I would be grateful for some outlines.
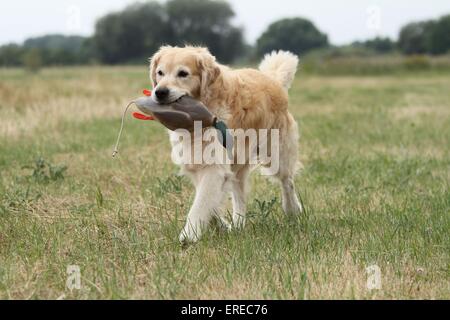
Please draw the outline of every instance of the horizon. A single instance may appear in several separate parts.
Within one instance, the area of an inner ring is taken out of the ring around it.
[[[270,23],[283,18],[301,17],[311,20],[320,31],[328,35],[330,43],[334,45],[343,45],[358,41],[362,41],[379,37],[388,37],[396,41],[401,27],[410,22],[435,19],[450,13],[450,2],[445,0],[435,0],[431,6],[418,0],[400,0],[392,3],[387,0],[347,0],[345,7],[341,4],[325,0],[318,0],[311,4],[306,1],[286,0],[280,0],[275,3],[271,1],[250,1],[228,0],[237,15],[233,20],[234,24],[243,27],[245,39],[248,44],[254,45],[258,37],[266,30]],[[92,3],[87,0],[61,1],[55,4],[53,1],[45,0],[38,3],[25,3],[25,0],[18,0],[3,7],[0,14],[0,45],[12,43],[21,44],[27,39],[51,34],[72,35],[89,37],[93,35],[96,21],[101,17],[111,12],[118,11],[133,3],[146,1],[123,0],[99,1]],[[256,3],[258,9],[255,13]],[[14,32],[9,32],[13,28]],[[22,10],[26,7],[27,11]]]

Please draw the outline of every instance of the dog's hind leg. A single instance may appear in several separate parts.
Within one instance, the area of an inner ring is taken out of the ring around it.
[[[278,157],[274,154],[271,155],[272,161],[278,161],[278,166],[275,165],[276,171],[272,171],[265,166],[261,170],[263,174],[279,181],[281,185],[282,201],[282,205],[283,209],[286,214],[299,214],[303,212],[303,208],[301,203],[298,198],[295,188],[294,179],[299,166],[298,155],[298,144],[299,136],[297,124],[293,118],[292,115],[288,114],[287,120],[287,125],[280,130],[279,141],[271,141],[271,143],[278,143],[279,147]]]
[[[283,209],[286,214],[298,214],[303,212],[302,206],[297,196],[294,184],[293,177],[285,177],[280,180],[282,189],[282,205]]]
[[[220,207],[224,198],[224,191],[229,180],[230,173],[222,166],[211,166],[199,170],[196,174],[196,195],[192,206],[189,212],[186,224],[178,239],[183,243],[190,242],[195,242],[199,240],[203,232],[208,225],[212,218],[216,213],[216,209]]]
[[[298,126],[291,114],[288,114],[288,126],[281,131],[280,140],[280,151],[279,155],[280,165],[279,171],[276,177],[280,180],[282,193],[282,205],[283,209],[286,214],[299,214],[303,212],[302,205],[299,200],[295,189],[294,178],[300,164],[298,160],[298,148],[299,137]]]

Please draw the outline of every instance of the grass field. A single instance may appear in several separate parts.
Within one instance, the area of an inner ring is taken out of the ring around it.
[[[182,249],[177,240],[193,196],[193,188],[187,179],[177,176],[177,167],[171,163],[169,144],[165,130],[156,124],[127,119],[120,156],[113,160],[111,154],[120,124],[120,116],[127,101],[140,95],[141,88],[148,86],[147,67],[48,69],[32,76],[21,70],[0,70],[0,299],[170,298],[287,299],[342,298],[349,299],[450,298],[450,73],[410,72],[388,76],[326,76],[299,74],[291,91],[291,110],[301,125],[301,159],[305,168],[295,181],[308,213],[296,220],[283,217],[278,188],[256,173],[252,177],[253,190],[249,202],[249,222],[244,231],[227,233],[213,227],[198,244]],[[78,265],[81,271],[81,289],[67,290],[66,285],[68,265]],[[381,270],[381,290],[368,290],[366,268],[376,264]]]

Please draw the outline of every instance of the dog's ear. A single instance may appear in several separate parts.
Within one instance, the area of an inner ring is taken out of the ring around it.
[[[149,71],[150,77],[150,79],[152,83],[152,87],[155,88],[157,84],[156,77],[156,69],[158,64],[161,57],[161,53],[162,52],[158,51],[150,58],[149,57],[150,67]]]
[[[155,86],[156,88],[157,83],[156,78],[156,70],[159,62],[162,56],[166,50],[171,48],[173,47],[167,46],[162,46],[150,59],[149,57],[150,67],[150,79],[152,82],[153,89]]]
[[[217,62],[215,57],[210,53],[208,49],[202,48],[199,53],[197,60],[198,64],[201,74],[201,80],[200,95],[202,99],[206,98],[209,86],[215,82],[219,76],[221,72],[220,68]]]

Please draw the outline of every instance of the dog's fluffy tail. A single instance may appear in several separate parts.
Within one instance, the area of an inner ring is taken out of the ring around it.
[[[298,67],[299,57],[289,51],[279,51],[274,51],[269,54],[265,55],[259,67],[260,71],[266,75],[280,83],[287,91],[289,89],[293,81]]]

